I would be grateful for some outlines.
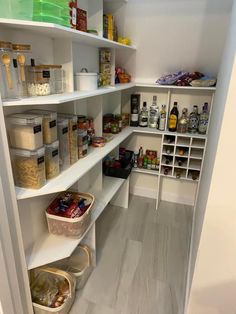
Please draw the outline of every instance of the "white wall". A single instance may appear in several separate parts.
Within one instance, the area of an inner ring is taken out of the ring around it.
[[[231,10],[232,0],[129,0],[126,5],[117,4],[118,11],[116,20],[118,24],[120,33],[130,37],[137,46],[136,63],[136,81],[147,81],[154,82],[161,74],[180,69],[193,70],[199,70],[213,75],[217,75],[229,19],[229,15]],[[131,60],[129,58],[122,63],[128,68]],[[112,11],[111,5],[106,11]]]
[[[198,203],[194,226],[191,268],[190,278],[192,276],[195,258],[197,253],[197,260],[191,289],[188,309],[187,313],[192,314],[236,314],[235,294],[236,290],[236,235],[235,237],[236,223],[235,182],[236,170],[234,158],[236,151],[235,141],[236,91],[235,87],[236,81],[236,2],[232,14],[232,23],[219,77],[218,87],[214,106],[215,106],[209,138],[209,146],[205,168],[207,171],[203,178],[203,183],[200,190]],[[200,238],[200,243],[198,253],[197,251]],[[223,119],[221,128],[222,115]],[[230,158],[233,162],[231,165]]]

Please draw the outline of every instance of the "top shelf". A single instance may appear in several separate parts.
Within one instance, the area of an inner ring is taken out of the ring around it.
[[[172,89],[187,90],[192,90],[209,91],[215,91],[216,89],[216,87],[198,87],[186,86],[182,86],[164,85],[153,84],[145,83],[139,83],[137,82],[135,83],[137,87],[152,88],[169,89],[174,90]]]
[[[74,42],[84,44],[90,46],[98,47],[103,48],[103,47],[108,48],[125,49],[136,50],[136,47],[126,45],[100,37],[95,35],[80,31],[61,26],[56,24],[50,23],[32,21],[9,19],[0,18],[0,26],[4,26],[12,29],[19,30],[25,30],[53,38],[58,39],[70,39]]]

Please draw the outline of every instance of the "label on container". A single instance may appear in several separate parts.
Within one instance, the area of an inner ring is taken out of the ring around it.
[[[137,114],[131,114],[131,121],[136,122],[138,121],[139,115]]]
[[[58,155],[59,154],[59,150],[57,149],[56,149],[52,151],[52,157],[54,157]]]
[[[172,114],[171,114],[169,118],[169,128],[171,129],[175,129],[177,125],[177,116]]]
[[[62,130],[62,134],[68,133],[68,127],[64,127]]]
[[[38,165],[42,163],[44,163],[44,156],[42,156],[38,158],[37,161]]]
[[[34,134],[38,133],[42,131],[41,125],[36,125],[38,126],[34,126],[33,130]]]
[[[72,131],[78,130],[77,129],[77,124],[76,124],[72,126]]]
[[[56,126],[56,120],[54,120],[49,123],[49,127],[52,128]]]
[[[43,70],[42,73],[43,78],[50,78],[50,71],[48,70]]]

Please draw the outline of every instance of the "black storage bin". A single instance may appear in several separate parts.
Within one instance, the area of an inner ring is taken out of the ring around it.
[[[120,164],[121,164],[121,168],[117,168],[109,166],[108,167],[104,161],[103,165],[103,171],[104,175],[114,177],[125,179],[127,179],[129,175],[131,172],[133,165],[133,153],[134,152],[126,150],[125,154],[122,159],[119,160]]]

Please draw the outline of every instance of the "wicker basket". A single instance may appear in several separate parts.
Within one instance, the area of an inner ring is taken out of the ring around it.
[[[34,277],[35,279],[35,274],[37,274],[40,272],[45,272],[53,274],[55,274],[55,276],[59,276],[64,278],[68,281],[69,287],[69,296],[64,303],[60,306],[56,308],[52,308],[44,306],[41,305],[33,302],[34,313],[37,314],[48,314],[52,313],[57,314],[65,314],[69,313],[70,309],[73,304],[75,296],[75,289],[76,281],[73,275],[58,269],[49,267],[42,267],[31,271],[30,275],[31,277],[31,282],[32,284]]]
[[[89,226],[91,219],[91,209],[93,205],[94,201],[94,196],[90,194],[86,193],[79,193],[69,192],[73,194],[75,200],[80,198],[82,197],[90,201],[91,204],[84,214],[80,217],[76,218],[67,218],[54,215],[50,214],[48,214],[46,209],[46,214],[49,232],[52,234],[58,235],[62,235],[70,237],[80,238],[82,236]]]

